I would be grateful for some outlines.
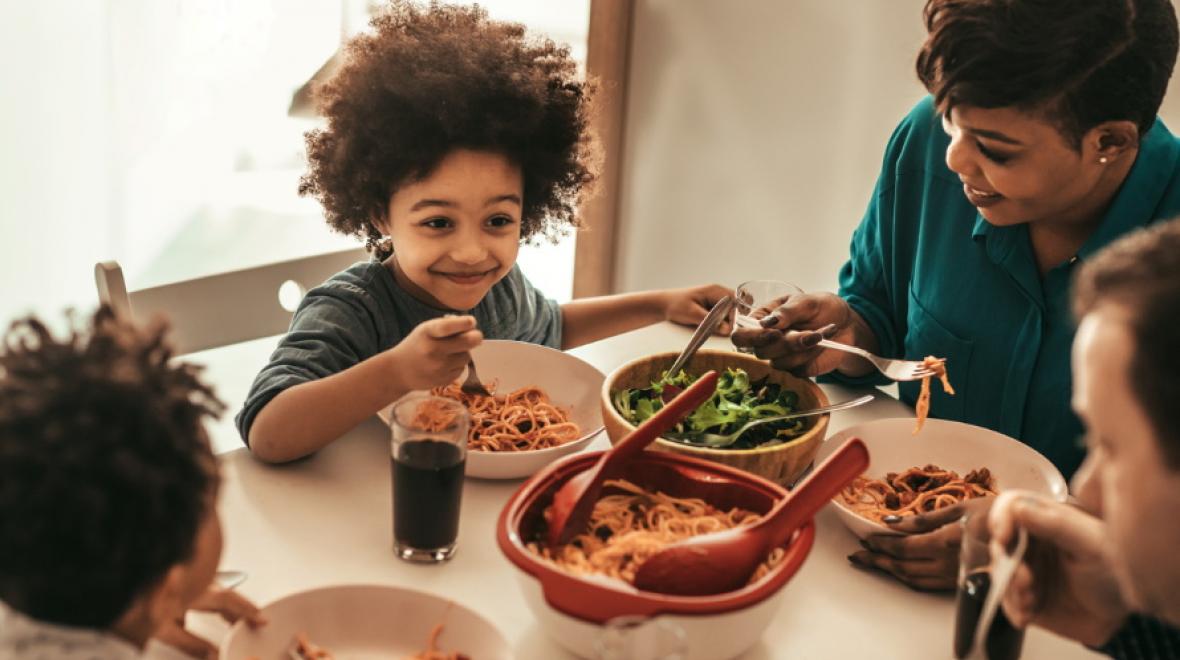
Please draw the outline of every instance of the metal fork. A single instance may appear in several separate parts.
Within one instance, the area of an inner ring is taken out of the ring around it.
[[[934,371],[930,369],[921,361],[915,361],[884,358],[873,354],[861,348],[836,342],[823,338],[817,345],[827,348],[843,351],[857,355],[867,360],[884,375],[894,381],[910,381],[936,375]]]
[[[473,394],[485,396],[491,396],[491,394],[482,383],[477,374],[473,359],[469,358],[467,376],[461,387],[461,391],[468,394]]]

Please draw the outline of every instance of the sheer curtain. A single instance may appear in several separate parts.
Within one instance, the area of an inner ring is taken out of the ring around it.
[[[123,264],[130,285],[138,287],[354,245],[355,241],[329,233],[317,202],[297,196],[297,181],[304,168],[303,134],[320,120],[288,115],[293,93],[335,52],[343,37],[364,28],[372,3],[365,0],[92,0],[84,2],[6,3],[0,6],[0,61],[7,101],[0,108],[0,223],[0,320],[32,311],[55,318],[67,305],[89,310],[95,302],[91,270],[96,260],[115,258]],[[494,17],[518,21],[570,45],[575,56],[584,59],[589,0],[495,0],[481,3]],[[572,239],[524,251],[520,260],[527,273],[552,297],[568,300],[572,279]]]

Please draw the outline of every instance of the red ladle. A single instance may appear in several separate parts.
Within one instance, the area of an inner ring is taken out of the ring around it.
[[[547,539],[551,547],[567,543],[585,527],[602,490],[603,482],[618,473],[623,464],[635,456],[658,437],[702,404],[715,393],[718,375],[715,371],[709,371],[680,393],[670,402],[641,424],[621,441],[601,456],[595,465],[570,479],[555,493],[551,505],[544,513],[548,529]]]
[[[725,593],[743,587],[773,548],[782,546],[799,527],[809,519],[856,477],[862,474],[869,465],[869,454],[863,442],[856,437],[846,442],[772,508],[763,519],[752,525],[693,537],[668,546],[641,564],[635,576],[634,585],[641,590],[674,595],[698,596]]]

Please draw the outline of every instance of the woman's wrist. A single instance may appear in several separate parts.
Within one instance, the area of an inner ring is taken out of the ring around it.
[[[879,352],[879,343],[873,331],[859,314],[845,301],[845,306],[847,315],[841,332],[837,333],[836,341],[841,341],[875,354]],[[837,369],[841,374],[853,378],[857,378],[865,376],[872,372],[873,367],[867,360],[850,353],[843,353],[843,359]]]

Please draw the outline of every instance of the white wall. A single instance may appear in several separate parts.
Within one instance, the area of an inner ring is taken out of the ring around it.
[[[0,133],[0,260],[0,328],[13,317],[34,310],[39,300],[70,300],[78,279],[89,282],[93,291],[93,265],[97,256],[109,251],[108,221],[111,201],[107,156],[111,148],[106,131],[107,84],[109,80],[104,4],[96,2],[58,3],[0,2]]]
[[[914,75],[914,59],[925,35],[920,15],[925,0],[637,0],[631,57],[617,286],[621,291],[715,281],[733,286],[747,279],[780,278],[810,290],[833,289],[853,231],[865,210],[891,129],[925,92]],[[1180,126],[1180,93],[1175,82],[1161,114],[1173,129]]]

